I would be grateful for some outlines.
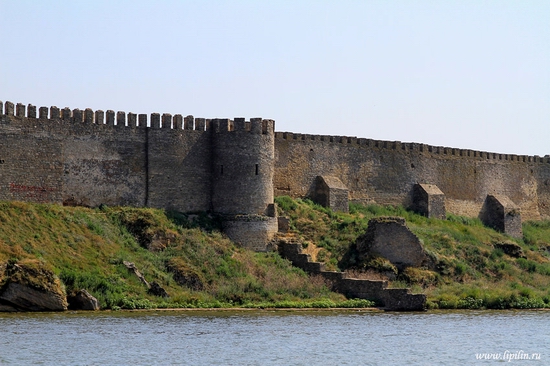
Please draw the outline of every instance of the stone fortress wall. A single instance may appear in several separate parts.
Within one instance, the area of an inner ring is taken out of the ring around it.
[[[295,197],[313,196],[318,181],[338,185],[338,201],[347,187],[350,200],[365,203],[413,206],[415,186],[422,185],[443,193],[447,212],[473,217],[483,216],[488,196],[505,198],[501,212],[515,212],[508,205],[516,205],[523,220],[536,220],[550,217],[550,157],[509,155],[408,143],[381,141],[351,137],[306,135],[274,131],[274,121],[264,119],[207,119],[188,116],[154,113],[150,115],[121,112],[50,108],[0,102],[0,199],[92,206],[103,204],[155,207],[185,212],[212,211],[227,216],[228,231],[237,230],[248,238],[250,232],[274,230],[273,195],[289,195]],[[249,234],[244,228],[249,225]]]
[[[248,122],[243,119],[218,119],[210,120],[188,116],[152,113],[148,122],[148,115],[109,111],[75,110],[42,107],[37,117],[35,107],[0,103],[0,199],[58,203],[68,205],[97,206],[101,204],[157,207],[185,212],[213,210],[225,214],[263,213],[269,203],[273,203],[273,121],[257,119]],[[224,174],[217,169],[224,164]],[[235,176],[239,176],[239,182],[235,183]]]
[[[508,197],[520,209],[523,220],[537,220],[550,217],[550,157],[501,154],[393,141],[379,141],[354,137],[310,135],[275,132],[275,195],[289,195],[295,197],[310,196],[315,189],[315,177],[320,176],[337,176],[348,189],[350,200],[367,204],[371,203],[396,205],[413,206],[413,187],[417,184],[436,185],[445,195],[447,212],[476,218],[483,212],[488,194]]]

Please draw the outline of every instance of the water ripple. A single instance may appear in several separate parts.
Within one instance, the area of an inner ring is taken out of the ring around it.
[[[451,365],[476,364],[475,353],[514,351],[535,352],[541,353],[541,365],[550,363],[550,355],[547,351],[550,337],[550,312],[522,311],[391,313],[315,312],[220,312],[216,313],[186,312],[23,314],[0,314],[0,364],[89,365],[293,365],[405,365]]]

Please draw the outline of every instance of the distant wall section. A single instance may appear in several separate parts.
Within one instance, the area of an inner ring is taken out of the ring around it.
[[[445,194],[447,211],[453,213],[477,218],[488,194],[500,194],[508,197],[519,207],[524,220],[536,220],[542,217],[550,217],[550,159],[528,156],[509,155],[432,146],[421,144],[371,140],[352,137],[308,135],[278,132],[275,135],[275,167],[274,186],[276,195],[289,195],[295,197],[312,196],[316,176],[325,175],[338,177],[349,190],[350,200],[367,204],[372,203],[411,206],[414,184],[421,183],[436,185]]]

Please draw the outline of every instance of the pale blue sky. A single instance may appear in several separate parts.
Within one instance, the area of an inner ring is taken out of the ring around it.
[[[495,152],[537,155],[550,154],[550,1],[257,1],[114,1],[110,0],[78,1],[0,0],[0,100],[45,106],[100,109],[140,113],[170,113],[209,118],[260,117],[276,119],[276,131],[349,136],[420,143]]]

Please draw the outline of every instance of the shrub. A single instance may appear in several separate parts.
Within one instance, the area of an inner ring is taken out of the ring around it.
[[[369,258],[364,262],[363,269],[371,269],[380,272],[390,272],[395,274],[399,273],[397,269],[390,261],[385,258],[381,257],[374,256]]]
[[[480,309],[484,307],[484,303],[483,299],[470,297],[466,297],[468,298],[458,300],[457,304],[457,308],[464,309]]]
[[[537,263],[533,261],[523,258],[518,258],[517,257],[516,262],[519,266],[521,268],[531,273],[536,272],[537,268]]]
[[[181,286],[184,286],[192,290],[199,291],[203,289],[205,280],[203,274],[183,259],[179,257],[175,257],[170,259],[169,259],[166,265],[168,271],[172,272],[174,280]]]
[[[420,268],[412,267],[407,267],[403,272],[400,277],[404,279],[408,283],[413,284],[417,284],[426,287],[436,285],[438,281],[440,276],[436,272],[429,270]]]

